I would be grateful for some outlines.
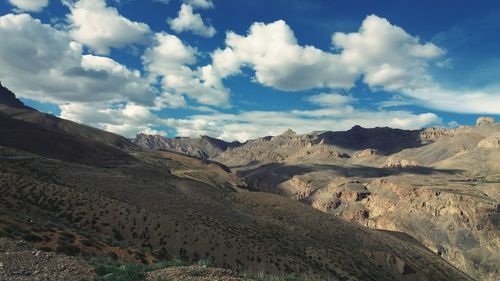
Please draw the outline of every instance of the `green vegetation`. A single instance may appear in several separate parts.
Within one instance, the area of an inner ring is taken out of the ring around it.
[[[147,272],[170,267],[183,266],[189,265],[178,259],[174,259],[167,261],[161,261],[153,265],[139,264],[128,263],[107,258],[101,257],[95,257],[88,261],[90,265],[92,265],[97,276],[92,280],[82,279],[79,281],[141,281],[146,280]],[[242,276],[248,279],[258,281],[313,281],[295,277],[275,276],[267,275],[261,272],[259,273],[243,273]],[[210,267],[213,265],[209,260],[200,260],[194,264],[197,265]],[[194,270],[191,276],[202,276],[204,272]],[[169,281],[169,278],[161,277],[156,281]]]
[[[146,276],[146,272],[157,269],[157,266],[152,266],[141,264],[135,264],[122,262],[107,258],[97,257],[99,258],[92,258],[88,261],[94,268],[94,270],[97,276],[91,281],[138,281],[145,280]],[[89,281],[87,280],[80,280],[83,281]]]
[[[213,267],[213,263],[209,260],[202,259],[202,260],[197,261],[196,264],[197,265],[208,267]]]
[[[175,258],[167,261],[161,261],[156,264],[156,266],[160,268],[164,268],[178,266],[185,266],[188,264],[183,261],[179,259]]]
[[[257,281],[314,281],[311,279],[307,279],[291,276],[279,276],[267,275],[261,272],[257,273],[244,273],[242,277]]]

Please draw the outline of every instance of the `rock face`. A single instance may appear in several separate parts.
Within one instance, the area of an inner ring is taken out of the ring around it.
[[[494,118],[490,117],[479,117],[476,121],[476,125],[480,126],[481,125],[490,125],[495,123],[495,122]]]

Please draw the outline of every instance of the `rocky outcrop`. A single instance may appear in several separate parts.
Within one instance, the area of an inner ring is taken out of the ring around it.
[[[443,128],[428,128],[424,130],[420,133],[420,137],[422,141],[435,141],[441,139],[442,137],[449,136],[453,136],[455,129]]]
[[[405,159],[401,159],[394,157],[389,157],[386,162],[384,166],[385,168],[394,169],[414,168],[419,166],[419,165],[416,161]]]
[[[372,158],[378,156],[383,156],[383,153],[375,149],[365,149],[360,152],[356,154],[355,154],[353,158]]]
[[[489,149],[500,149],[500,135],[496,135],[489,137],[485,138],[479,142],[477,146],[478,148]]]

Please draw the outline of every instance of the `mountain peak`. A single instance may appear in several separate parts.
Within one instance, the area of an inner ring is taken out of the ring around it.
[[[292,136],[296,135],[296,132],[294,131],[290,128],[286,130],[282,135],[283,136]]]
[[[32,108],[27,106],[22,102],[18,99],[16,97],[14,93],[7,88],[3,86],[1,82],[0,83],[0,105],[6,105],[10,107],[17,108],[27,109],[30,110],[35,110]]]

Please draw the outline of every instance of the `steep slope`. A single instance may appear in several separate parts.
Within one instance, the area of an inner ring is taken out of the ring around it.
[[[77,135],[56,127],[53,131],[45,123],[30,123],[4,115],[5,122],[0,126],[7,134],[0,134],[2,145],[0,152],[0,235],[31,241],[35,246],[67,253],[102,254],[129,260],[150,261],[175,257],[190,261],[207,258],[217,266],[241,270],[300,275],[321,280],[471,280],[469,277],[418,243],[401,235],[370,229],[338,219],[334,216],[281,196],[257,192],[248,192],[239,178],[232,174],[222,165],[172,152],[132,150],[124,149],[81,136],[93,136],[95,131],[86,131],[83,125]],[[51,140],[60,150],[27,144],[23,141],[10,141],[19,133],[19,140],[27,139],[41,141]],[[91,161],[79,161],[71,151],[75,148],[91,147],[83,151]],[[117,149],[102,160],[100,146]],[[122,159],[122,153],[132,160]]]

